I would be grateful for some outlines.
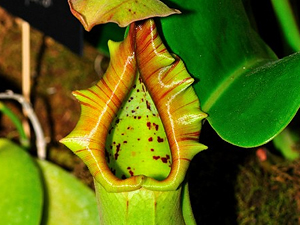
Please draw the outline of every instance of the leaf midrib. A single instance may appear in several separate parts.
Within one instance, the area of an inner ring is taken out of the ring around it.
[[[226,78],[216,87],[214,91],[212,91],[209,97],[206,101],[202,102],[201,103],[201,109],[205,112],[209,114],[210,109],[213,107],[219,98],[219,97],[223,95],[237,79],[246,74],[249,74],[250,72],[267,63],[275,60],[265,59],[259,59],[255,58],[255,59],[248,60],[243,62],[231,75]]]

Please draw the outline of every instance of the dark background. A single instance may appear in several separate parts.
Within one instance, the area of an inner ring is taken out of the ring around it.
[[[67,0],[1,0],[0,5],[16,16],[20,17],[30,23],[34,27],[38,29],[47,35],[50,36],[67,47],[74,52],[80,55],[82,54],[83,44],[83,29],[80,23],[71,13],[68,5]]]

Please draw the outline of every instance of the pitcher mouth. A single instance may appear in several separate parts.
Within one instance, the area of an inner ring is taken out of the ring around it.
[[[151,190],[164,191],[176,190],[183,181],[190,162],[194,155],[207,148],[198,142],[203,119],[208,116],[200,110],[200,103],[191,85],[194,80],[188,73],[181,59],[169,53],[159,37],[153,20],[147,20],[139,25],[131,24],[127,36],[122,43],[109,42],[111,60],[108,68],[102,79],[95,85],[87,90],[77,91],[73,93],[81,104],[81,117],[76,127],[68,136],[60,141],[66,145],[86,163],[95,179],[109,192],[118,192],[131,191],[143,188]],[[165,139],[168,144],[170,156],[170,164],[171,168],[164,178],[160,180],[154,178],[149,175],[133,175],[127,178],[117,177],[108,166],[107,157],[105,157],[107,139],[113,121],[134,84],[137,74],[139,74],[151,97],[161,120],[165,134]]]

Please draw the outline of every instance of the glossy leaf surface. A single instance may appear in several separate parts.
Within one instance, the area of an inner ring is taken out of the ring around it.
[[[69,0],[69,4],[72,12],[74,16],[80,20],[86,30],[91,30],[93,26],[104,23],[113,22],[117,23],[122,27],[124,27],[135,21],[141,20],[153,17],[163,17],[180,12],[177,10],[171,9],[159,0],[99,0]]]
[[[20,225],[26,224],[27,225],[39,225],[42,217],[43,202],[44,192],[39,169],[29,154],[23,149],[7,139],[0,139],[0,218],[1,224]]]
[[[209,114],[208,120],[211,125],[222,138],[231,143],[245,147],[250,147],[260,145],[268,141],[281,131],[290,121],[298,110],[300,103],[300,55],[296,54],[278,61],[276,56],[251,28],[241,1],[221,0],[216,1],[204,0],[171,0],[184,14],[161,19],[163,35],[172,51],[179,55],[186,64],[188,71],[199,80],[194,86],[200,99],[202,110]]]
[[[59,167],[49,162],[42,160],[37,160],[38,165],[39,165],[43,175],[44,186],[46,193],[44,206],[43,223],[45,225],[55,225],[59,224],[68,225],[81,225],[85,224],[94,225],[99,225],[99,217],[95,193],[76,178]]]

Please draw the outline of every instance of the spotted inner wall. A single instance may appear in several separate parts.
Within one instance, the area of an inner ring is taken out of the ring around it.
[[[162,180],[166,178],[170,172],[172,160],[169,145],[163,125],[154,103],[143,82],[140,76],[138,74],[136,81],[131,90],[126,101],[125,100],[116,117],[113,121],[110,127],[106,143],[106,157],[107,163],[112,172],[118,177],[124,179],[128,177],[141,174],[160,180]]]

